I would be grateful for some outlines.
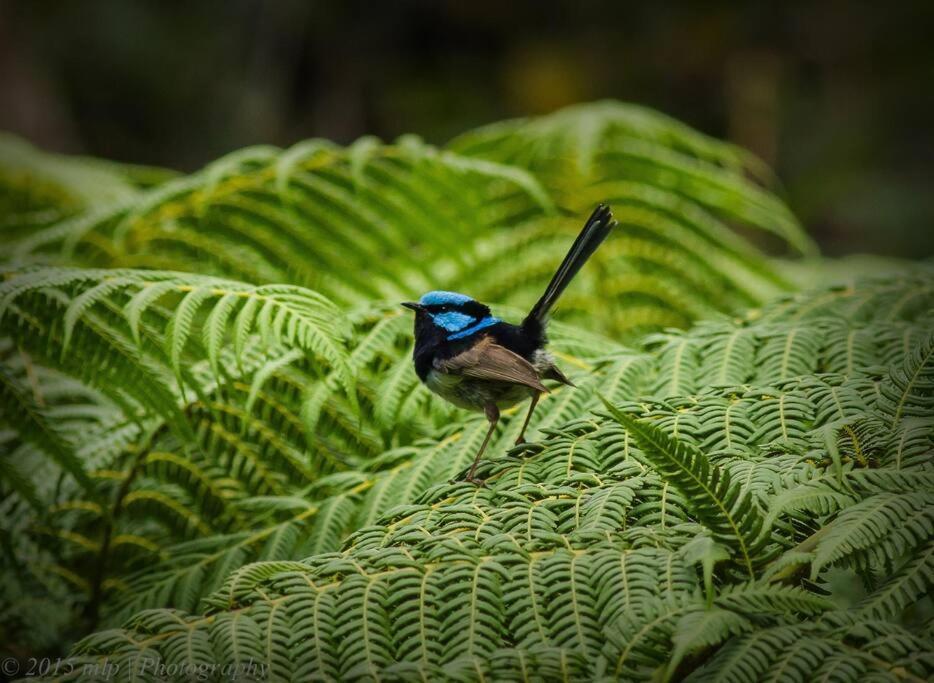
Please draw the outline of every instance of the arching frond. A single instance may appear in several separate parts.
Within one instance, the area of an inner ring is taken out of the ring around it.
[[[602,102],[570,107],[537,119],[508,121],[465,133],[450,144],[459,153],[518,165],[529,169],[544,180],[546,186],[563,190],[561,201],[571,203],[583,199],[575,196],[585,187],[595,185],[606,179],[637,179],[651,187],[677,191],[708,209],[775,233],[807,253],[814,248],[790,214],[765,191],[741,175],[744,167],[761,171],[763,165],[746,152],[710,139],[664,116],[641,107],[613,102]]]

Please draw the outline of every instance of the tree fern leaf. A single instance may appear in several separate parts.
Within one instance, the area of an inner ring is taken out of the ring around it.
[[[717,538],[721,539],[737,550],[746,569],[752,575],[753,554],[763,528],[763,521],[748,496],[740,494],[725,472],[710,464],[705,456],[685,443],[676,441],[656,427],[637,420],[607,403],[606,407],[617,421],[633,434],[640,447],[665,477],[669,478],[691,498],[693,509],[701,520],[711,528]]]
[[[279,370],[302,358],[302,353],[296,349],[292,350],[276,358],[265,364],[258,370],[254,373],[249,392],[244,408],[246,412],[252,411],[262,387],[269,378]]]
[[[914,604],[929,592],[934,580],[934,543],[929,543],[915,550],[900,569],[857,606],[860,611],[873,619],[897,618],[907,606]]]
[[[583,653],[587,658],[597,651],[601,640],[596,608],[596,596],[591,588],[590,571],[590,558],[569,553],[557,553],[541,565],[541,577],[546,586],[545,597],[549,605],[548,619],[554,644]]]
[[[910,493],[904,494],[878,493],[846,509],[830,524],[823,529],[823,534],[816,546],[812,574],[816,574],[824,566],[881,543],[881,550],[893,557],[900,555],[905,549],[934,534],[934,495],[927,493]]]
[[[716,563],[730,558],[728,549],[715,543],[709,536],[699,536],[681,549],[686,561],[693,563],[700,563],[703,573],[704,585],[708,608],[713,604],[713,571]]]
[[[171,366],[178,374],[181,363],[181,356],[192,330],[195,316],[204,303],[215,294],[211,291],[202,287],[196,287],[185,294],[168,323],[165,332],[165,342]]]
[[[718,652],[711,661],[689,679],[697,681],[738,681],[763,680],[770,668],[782,654],[793,650],[796,643],[805,643],[809,654],[817,654],[827,657],[833,652],[829,643],[810,634],[810,629],[794,626],[781,626],[769,629],[762,629],[734,640]]]
[[[856,502],[857,497],[850,492],[837,485],[831,477],[814,479],[801,485],[783,491],[771,500],[767,520],[771,525],[780,515],[790,512],[809,512],[821,514],[829,514]]]
[[[698,606],[682,600],[674,603],[665,603],[658,600],[644,602],[638,609],[625,614],[617,623],[614,630],[609,633],[609,642],[604,649],[604,656],[608,659],[610,676],[617,679],[624,678],[644,680],[651,676],[666,660],[665,653],[671,640],[671,636],[678,622],[685,614],[699,610]]]
[[[659,380],[654,393],[662,397],[679,394],[692,393],[696,386],[697,349],[696,343],[693,339],[672,335],[661,350],[661,364],[658,375]]]
[[[233,337],[234,352],[238,361],[242,356],[244,346],[248,337],[253,330],[254,322],[261,304],[261,299],[254,297],[246,297],[245,303],[240,308],[236,316]]]
[[[4,456],[0,458],[0,481],[11,490],[23,499],[38,512],[42,511],[43,503],[36,487],[28,473],[21,471],[19,464],[16,462],[11,449],[5,449]]]
[[[833,609],[834,603],[799,587],[751,583],[745,584],[734,584],[723,589],[713,601],[716,606],[742,614],[768,614],[783,615],[793,612],[809,614],[817,614]]]
[[[751,630],[752,626],[748,620],[737,613],[717,608],[709,608],[702,611],[687,612],[678,620],[671,637],[674,648],[665,671],[665,676],[670,679],[686,654],[697,650],[714,646],[731,636]]]
[[[781,326],[763,334],[764,342],[758,351],[756,364],[758,377],[768,377],[771,382],[776,383],[795,377],[813,373],[816,369],[815,361],[818,357],[823,338],[823,333],[812,325],[803,325],[797,326]]]
[[[289,647],[293,655],[295,677],[311,678],[316,675],[336,679],[339,673],[336,643],[335,639],[337,614],[336,593],[333,585],[317,586],[305,573],[294,572],[281,577],[276,584],[292,596],[288,603],[289,607],[292,635]]]
[[[141,345],[140,324],[141,318],[150,305],[154,303],[167,294],[176,290],[176,283],[169,281],[146,283],[140,291],[133,295],[124,308],[124,313],[133,338],[137,345]]]
[[[499,644],[505,620],[505,613],[500,586],[506,570],[495,561],[488,560],[447,565],[443,570],[446,574],[445,586],[439,593],[440,607],[441,639],[444,645],[443,657],[446,662],[461,656],[482,656],[491,654]]]
[[[720,385],[733,386],[742,384],[750,379],[749,369],[753,366],[753,360],[756,347],[755,341],[747,328],[729,326],[712,329],[713,334],[706,338],[704,346],[699,352],[704,361],[702,366],[704,371],[698,379],[701,385]]]
[[[929,335],[918,347],[914,349],[904,362],[892,366],[889,371],[889,382],[883,384],[883,394],[880,401],[880,408],[889,416],[891,425],[896,425],[904,416],[921,417],[928,417],[934,402],[931,396],[934,385],[934,335]]]
[[[259,666],[258,662],[250,661],[247,666],[254,667],[252,672],[274,681],[285,681],[292,680],[293,670],[290,645],[292,638],[290,603],[280,603],[272,605],[258,605],[251,615],[262,631],[262,638],[265,666]],[[239,673],[251,673],[247,667]]]
[[[0,366],[0,402],[3,406],[3,423],[16,426],[21,434],[56,462],[78,482],[84,490],[94,495],[95,487],[82,463],[75,455],[73,447],[63,437],[55,426],[47,418],[33,396],[26,392],[4,367]],[[12,481],[19,482],[19,489],[25,491],[28,499],[35,489],[25,485],[14,473]],[[10,472],[4,468],[8,477]]]
[[[929,462],[928,456],[932,447],[932,434],[934,434],[934,421],[927,418],[906,418],[893,428],[889,436],[889,442],[886,451],[886,465],[891,464],[897,470],[910,467],[923,466]]]
[[[234,665],[239,665],[244,671],[248,671],[247,667],[255,667],[260,663],[266,663],[267,652],[264,648],[263,631],[250,615],[235,612],[219,614],[210,626],[210,633],[211,641],[215,651],[221,655],[224,661]]]
[[[275,182],[277,191],[281,197],[286,197],[291,176],[301,162],[317,157],[321,152],[325,155],[335,149],[333,144],[323,139],[311,139],[296,144],[284,151],[278,158],[275,165]]]
[[[65,312],[63,318],[64,331],[62,345],[62,354],[66,353],[68,349],[75,325],[85,312],[100,300],[119,288],[125,283],[119,278],[107,278],[98,284],[83,292],[72,300]]]
[[[445,165],[458,170],[468,170],[480,173],[488,177],[504,179],[524,189],[540,206],[547,213],[553,212],[555,208],[551,199],[534,175],[514,166],[478,159],[466,157],[445,152],[440,155],[440,159]]]
[[[354,574],[343,579],[341,595],[338,601],[334,635],[339,644],[342,677],[353,677],[365,675],[378,676],[378,669],[391,662],[391,640],[389,636],[388,585],[386,578],[379,576],[369,576],[365,574]]]

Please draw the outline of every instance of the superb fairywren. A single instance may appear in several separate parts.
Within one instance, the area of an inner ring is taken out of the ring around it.
[[[469,482],[482,483],[474,477],[476,468],[498,422],[501,408],[509,407],[530,396],[531,403],[516,444],[524,443],[524,434],[541,393],[548,391],[541,380],[549,379],[573,386],[545,350],[547,340],[545,332],[548,313],[572,279],[616,224],[608,207],[600,204],[591,215],[541,297],[520,325],[514,325],[493,317],[488,307],[464,294],[444,291],[431,291],[417,301],[401,304],[415,311],[415,348],[413,356],[416,373],[429,389],[458,407],[484,411],[490,423],[489,429],[466,477]]]

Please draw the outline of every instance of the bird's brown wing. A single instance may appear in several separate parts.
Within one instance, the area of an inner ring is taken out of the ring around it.
[[[441,361],[436,361],[436,367],[441,372],[460,375],[470,378],[519,384],[540,392],[549,391],[542,384],[534,367],[526,360],[517,354],[502,346],[495,344],[489,336],[467,350],[451,358]]]

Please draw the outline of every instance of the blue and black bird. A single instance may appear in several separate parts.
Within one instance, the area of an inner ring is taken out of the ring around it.
[[[415,311],[415,347],[413,356],[416,373],[429,389],[458,407],[484,412],[491,425],[466,477],[467,482],[482,483],[473,475],[500,417],[500,410],[530,397],[531,403],[516,444],[523,443],[525,431],[541,394],[548,391],[541,381],[548,379],[573,386],[545,349],[547,316],[566,287],[616,224],[609,208],[601,203],[591,215],[541,297],[520,325],[513,325],[492,316],[489,307],[464,294],[445,291],[432,291],[422,296],[418,302],[406,302],[402,305]]]

